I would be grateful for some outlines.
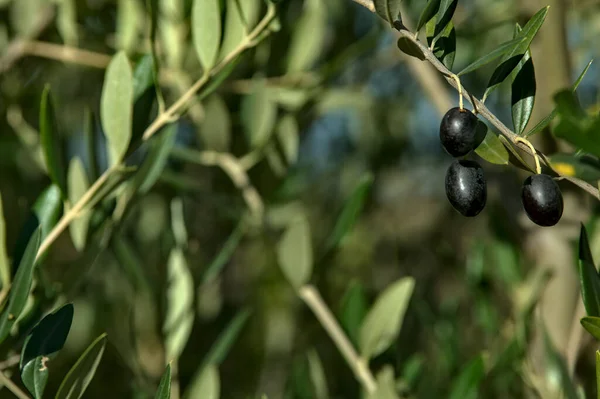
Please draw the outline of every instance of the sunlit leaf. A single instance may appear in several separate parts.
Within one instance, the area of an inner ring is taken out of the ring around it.
[[[204,368],[200,374],[193,379],[184,397],[186,399],[193,399],[197,398],[208,399],[219,399],[220,395],[220,386],[219,371],[215,365],[209,365]]]
[[[444,29],[436,39],[433,50],[435,56],[440,61],[450,70],[452,69],[456,53],[456,31],[452,22],[450,20],[447,24]],[[434,39],[429,37],[427,42],[431,45],[430,39]]]
[[[170,399],[171,387],[171,364],[168,364],[161,378],[157,391],[155,395],[155,399]]]
[[[381,369],[377,374],[376,378],[377,386],[376,391],[368,396],[368,399],[400,399],[400,397],[396,391],[396,382],[394,376],[394,371],[393,367],[389,365],[384,365]]]
[[[321,55],[326,33],[327,23],[326,4],[321,0],[306,0],[304,3],[304,8],[301,15],[296,23],[292,38],[288,52],[287,69],[287,73],[292,73],[304,71],[311,68]]]
[[[451,389],[449,399],[476,399],[478,394],[479,387],[485,375],[485,367],[483,357],[480,355],[467,364],[454,382]]]
[[[481,67],[486,65],[491,62],[507,53],[517,45],[521,43],[525,39],[522,37],[518,37],[520,38],[513,39],[502,44],[492,51],[478,59],[466,67],[457,74],[459,76],[472,72]]]
[[[600,277],[594,262],[589,245],[589,241],[585,227],[582,223],[581,227],[579,243],[579,274],[581,286],[581,293],[583,302],[588,316],[600,317]]]
[[[256,24],[260,12],[261,0],[226,0],[226,16],[224,34],[220,55],[221,59],[232,52],[238,46],[242,43],[246,36],[246,32],[250,31]]]
[[[277,110],[275,105],[269,98],[264,82],[257,82],[251,94],[244,97],[241,106],[241,117],[246,133],[247,141],[252,148],[259,148],[265,145],[269,140],[273,132],[274,125],[276,120]]]
[[[88,190],[89,184],[85,168],[82,162],[78,157],[73,157],[70,163],[68,171],[68,197],[71,207],[78,202]],[[73,220],[69,226],[69,231],[75,248],[80,251],[85,248],[87,238],[90,216],[91,214],[89,210],[81,211],[77,218]]]
[[[390,23],[390,26],[400,16],[401,4],[402,0],[374,0],[374,4],[376,12],[379,16]]]
[[[420,16],[415,30],[418,32],[429,20],[433,18],[438,11],[440,4],[440,0],[428,0],[427,3]]]
[[[360,348],[362,356],[366,359],[376,356],[386,350],[397,337],[401,329],[405,313],[407,309],[414,287],[414,278],[407,277],[399,280],[393,283],[384,290],[378,297],[376,301],[369,311],[364,320],[360,332]]]
[[[535,72],[530,50],[527,50],[513,72],[514,76],[511,86],[511,105],[513,125],[515,133],[520,135],[524,131],[531,116],[533,109],[535,100],[536,88]],[[517,35],[521,30],[517,24],[516,31]]]
[[[221,13],[219,4],[219,0],[193,0],[191,19],[191,24],[193,43],[198,57],[204,69],[209,70],[214,66],[217,60],[221,39]]]
[[[445,31],[450,31],[448,27],[452,22],[452,18],[457,7],[458,0],[441,0],[440,3],[439,8],[435,16],[426,23],[426,36],[429,47],[433,41],[437,39],[440,34]]]
[[[311,275],[313,264],[313,255],[309,222],[303,214],[290,223],[279,242],[277,248],[277,256],[279,265],[283,273],[294,288],[298,289],[303,285],[307,283]]]
[[[495,164],[499,164],[504,165],[508,164],[509,156],[508,152],[506,148],[502,143],[496,134],[489,130],[488,130],[482,143],[476,148],[475,152],[482,158],[488,162]]]
[[[58,131],[54,105],[50,91],[50,87],[46,85],[42,93],[42,97],[40,107],[39,123],[40,127],[40,140],[46,166],[51,180],[60,188],[63,198],[67,198],[66,179],[66,170],[61,138]]]

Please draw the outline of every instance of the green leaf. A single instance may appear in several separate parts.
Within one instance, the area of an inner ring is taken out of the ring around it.
[[[597,398],[600,399],[600,351],[597,350],[596,353],[596,378],[597,396],[598,394]]]
[[[600,156],[600,117],[589,117],[580,105],[578,100],[575,94],[569,90],[563,90],[554,96],[557,112],[558,120],[553,130],[554,135],[567,141],[576,146],[584,151],[596,156]]]
[[[277,248],[277,256],[279,265],[283,273],[292,286],[297,289],[307,283],[311,276],[313,264],[313,254],[309,221],[305,215],[300,215],[295,220],[290,223],[279,242]]]
[[[484,93],[483,102],[493,90],[509,76],[520,63],[523,57],[528,50],[531,43],[544,21],[548,12],[549,6],[547,6],[538,11],[527,23],[519,34],[514,40],[522,39],[517,43],[505,52],[501,60],[501,64],[495,69]]]
[[[319,357],[316,350],[312,349],[308,351],[307,356],[309,372],[314,392],[313,399],[329,399],[329,390],[328,390],[326,378],[323,366]]]
[[[420,59],[421,61],[425,60],[425,57],[418,45],[414,43],[411,39],[404,37],[400,37],[397,42],[397,46],[401,51],[410,56]]]
[[[247,32],[251,30],[255,25],[258,19],[261,4],[260,0],[226,0],[226,15],[223,42],[220,53],[220,58],[223,59],[240,45],[246,37]]]
[[[374,4],[376,12],[380,17],[387,21],[392,25],[400,16],[401,4],[402,0],[374,0]]]
[[[225,152],[229,151],[230,147],[232,131],[232,124],[230,114],[227,105],[220,95],[216,94],[209,97],[204,104],[205,112],[205,117],[200,128],[196,131],[199,133],[199,138],[203,144],[204,149]]]
[[[162,173],[167,163],[171,151],[175,143],[177,131],[177,124],[173,123],[164,127],[160,133],[155,138],[150,145],[151,147],[134,178],[134,186],[140,194],[145,194],[152,188]]]
[[[82,162],[78,157],[73,157],[70,163],[68,171],[68,197],[70,206],[74,206],[85,194],[89,188],[89,184],[85,168]],[[86,243],[91,213],[88,209],[81,212],[78,217],[72,221],[69,227],[71,238],[75,247],[78,251],[82,251],[85,247]]]
[[[270,99],[267,92],[266,87],[264,82],[260,81],[256,82],[252,93],[242,99],[241,110],[241,119],[245,129],[247,140],[251,148],[260,148],[267,144],[272,134],[277,114],[277,110],[275,105]]]
[[[86,150],[86,157],[88,161],[89,171],[88,181],[93,181],[97,180],[100,174],[99,171],[99,166],[97,157],[96,138],[96,119],[94,114],[87,105],[84,110],[84,119],[83,132]]]
[[[133,73],[133,102],[137,101],[142,95],[147,90],[154,85],[154,63],[152,54],[145,54],[136,63]]]
[[[339,317],[340,322],[348,336],[354,345],[358,345],[359,339],[360,327],[368,310],[368,306],[367,299],[364,288],[360,281],[352,281],[348,287],[341,301],[341,309]]]
[[[287,73],[295,73],[305,71],[311,68],[321,55],[326,35],[327,22],[326,5],[322,0],[306,0],[304,3],[304,9],[296,24],[288,52],[287,69]]]
[[[427,4],[423,10],[419,18],[415,32],[418,32],[429,20],[433,18],[438,11],[440,4],[440,0],[428,0]]]
[[[8,303],[0,316],[0,342],[4,341],[9,334],[12,327],[25,307],[31,288],[36,257],[41,241],[41,230],[39,227],[32,235],[21,259],[8,297]]]
[[[0,195],[0,274],[1,290],[8,290],[10,285],[11,275],[11,267],[7,252],[6,245],[6,225],[5,220],[1,192]]]
[[[81,398],[91,381],[101,360],[106,344],[106,334],[102,334],[92,342],[69,371],[63,380],[54,399],[77,399]]]
[[[547,157],[551,164],[552,169],[563,176],[575,177],[592,183],[600,180],[600,162],[594,157],[583,154],[581,155],[557,153]]]
[[[583,317],[580,321],[581,324],[595,339],[600,340],[600,317],[599,317],[585,316],[587,317]]]
[[[456,52],[456,32],[453,23],[450,21],[440,35],[436,40],[433,50],[435,57],[441,62],[450,70],[452,69],[455,58]],[[428,36],[428,41],[430,39]]]
[[[396,383],[394,375],[394,368],[390,365],[384,365],[381,369],[377,374],[376,378],[377,382],[377,387],[375,392],[368,396],[369,399],[400,399],[396,387]]]
[[[333,229],[327,245],[327,249],[332,249],[338,246],[343,240],[353,227],[358,219],[366,201],[370,189],[373,183],[373,176],[370,174],[366,174],[361,177],[351,195],[346,201]]]
[[[239,311],[220,334],[217,340],[213,345],[203,361],[203,367],[212,364],[219,366],[224,360],[246,324],[251,314],[251,310],[245,309],[240,311]]]
[[[544,344],[546,352],[546,361],[545,363],[548,375],[554,376],[556,385],[564,395],[557,395],[557,397],[568,399],[578,399],[582,398],[578,395],[565,362],[562,356],[554,347],[545,327],[542,325],[544,336]]]
[[[21,378],[24,384],[31,394],[33,395],[34,399],[42,399],[49,375],[49,368],[41,356],[35,358],[26,365],[21,372]]]
[[[488,162],[495,164],[506,165],[508,164],[509,156],[508,152],[506,148],[500,140],[497,135],[490,130],[488,130],[483,141],[474,151],[482,158]]]
[[[241,61],[242,57],[238,55],[238,56],[220,70],[220,72],[215,75],[201,92],[198,96],[198,100],[200,101],[206,98],[214,92],[217,88],[221,86],[222,82],[234,71],[236,67]]]
[[[477,397],[479,387],[485,375],[485,367],[483,358],[480,354],[468,364],[463,370],[453,384],[449,398],[452,399],[476,399]]]
[[[191,383],[189,388],[186,390],[185,399],[192,399],[199,398],[206,399],[218,399],[220,396],[220,382],[218,368],[214,365],[207,365],[202,371]]]
[[[126,55],[123,51],[119,51],[112,59],[106,71],[104,83],[101,98],[101,106],[100,113],[102,125],[109,149],[109,156],[110,164],[114,165],[120,162],[127,152],[131,138],[132,132],[133,96],[133,78],[131,68]]]
[[[292,165],[296,163],[298,157],[299,141],[299,129],[295,118],[291,115],[286,115],[280,119],[277,125],[276,132],[278,140],[282,149],[282,152],[286,160],[288,165]]]
[[[229,260],[238,246],[246,231],[245,225],[245,221],[241,220],[238,224],[216,256],[207,268],[202,277],[202,283],[206,283],[216,277]]]
[[[429,47],[433,41],[437,39],[440,34],[445,31],[449,31],[448,27],[451,23],[453,25],[451,20],[455,12],[458,0],[441,0],[440,3],[439,8],[435,16],[426,23],[426,36]]]
[[[532,113],[535,100],[536,88],[535,71],[533,61],[531,58],[531,52],[528,48],[514,71],[514,75],[511,86],[511,97],[512,117],[514,129],[516,134],[521,135],[524,131]],[[517,23],[515,33],[517,36],[521,29]]]
[[[583,302],[588,316],[600,317],[600,277],[594,263],[589,245],[589,241],[585,227],[582,223],[581,227],[579,243],[579,274],[581,286],[581,293]]]
[[[378,355],[388,348],[398,335],[402,326],[403,321],[414,287],[414,278],[407,277],[396,281],[386,288],[378,297],[376,301],[366,316],[360,330],[360,348],[363,358],[368,359]]]
[[[63,198],[67,198],[65,168],[65,163],[62,145],[62,140],[59,134],[58,130],[53,101],[50,91],[50,87],[46,85],[43,90],[41,99],[39,120],[40,134],[40,141],[47,169],[52,182],[60,188]]]
[[[187,264],[185,256],[183,252],[180,248],[173,248],[167,264],[168,274],[167,308],[163,328],[165,339],[165,356],[168,361],[176,360],[181,354],[190,335],[194,319],[193,303],[194,297],[194,288],[192,276]]]
[[[210,70],[216,63],[221,40],[221,13],[219,4],[219,0],[194,0],[192,8],[191,21],[192,37],[197,56],[205,71]]]
[[[502,44],[491,52],[478,59],[466,67],[457,74],[459,76],[466,74],[475,70],[481,67],[502,56],[513,49],[517,45],[521,43],[524,39],[520,36],[519,38],[513,39]]]
[[[170,399],[171,385],[171,364],[168,364],[163,374],[158,387],[155,397],[155,399]]]
[[[536,173],[535,172],[534,168],[524,161],[522,157],[519,153],[507,139],[501,135],[497,135],[498,138],[509,152],[509,162],[515,166],[532,173]]]

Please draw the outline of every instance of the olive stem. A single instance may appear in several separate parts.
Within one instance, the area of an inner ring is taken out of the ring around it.
[[[460,82],[460,78],[455,74],[451,74],[451,77],[456,83],[459,96],[459,107],[461,111],[464,109],[463,106],[463,101],[462,86]]]
[[[541,167],[539,159],[539,157],[533,145],[527,139],[520,137],[515,137],[515,142],[520,142],[526,145],[530,148],[533,157],[534,157],[536,168],[536,174],[541,174]]]

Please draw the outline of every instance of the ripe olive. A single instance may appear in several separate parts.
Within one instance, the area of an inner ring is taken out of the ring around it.
[[[476,127],[478,119],[471,111],[463,108],[456,107],[449,110],[442,119],[440,126],[440,140],[445,150],[451,155],[455,157],[463,156],[467,154],[476,147],[477,137]]]
[[[530,176],[525,180],[522,190],[522,202],[529,219],[538,225],[547,227],[555,225],[561,219],[563,211],[563,199],[561,191],[558,185],[554,179],[548,175],[544,174]]]
[[[454,208],[464,216],[469,217],[473,217],[479,214],[485,206],[487,198],[487,186],[486,181],[482,167],[476,161],[466,160],[460,160],[452,163],[447,171],[445,181],[445,186],[447,198]]]

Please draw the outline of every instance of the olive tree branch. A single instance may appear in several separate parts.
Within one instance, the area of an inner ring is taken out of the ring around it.
[[[538,155],[542,161],[563,179],[568,181],[578,186],[600,201],[600,193],[598,189],[592,185],[580,179],[573,177],[564,175],[553,169],[545,155],[534,148],[536,154],[525,144],[519,141],[520,136],[516,134],[499,120],[481,101],[472,95],[458,82],[453,78],[454,74],[441,62],[435,56],[431,50],[415,37],[415,34],[405,29],[399,29],[398,36],[409,40],[419,48],[425,59],[436,69],[441,73],[449,84],[458,91],[462,91],[462,93],[473,106],[477,112],[490,122],[498,131],[502,135],[516,147],[519,148],[532,156]],[[368,9],[372,11],[374,10],[373,2],[369,0],[351,0],[364,6]]]
[[[3,373],[5,372],[0,371],[0,384],[4,384],[17,398],[22,399],[30,399],[30,397],[22,390],[9,378]]]

